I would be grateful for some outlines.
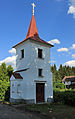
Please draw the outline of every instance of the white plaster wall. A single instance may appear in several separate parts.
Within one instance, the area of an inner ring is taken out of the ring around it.
[[[34,42],[26,41],[27,42],[23,43],[16,47],[16,51],[17,57],[16,64],[17,70],[28,68],[29,68],[28,70],[20,73],[22,75],[23,79],[21,82],[21,90],[22,92],[20,96],[18,97],[16,93],[15,95],[14,93],[13,98],[30,99],[35,99],[35,103],[36,101],[36,82],[34,81],[46,81],[45,86],[45,100],[46,102],[48,97],[49,98],[53,96],[53,89],[52,74],[50,70],[50,63],[49,65],[50,59],[50,48],[45,46],[46,45],[41,45],[37,43],[35,44]],[[43,59],[39,59],[38,56],[38,48],[41,48],[43,51]],[[42,78],[38,77],[38,69],[41,68],[43,69],[43,76]],[[21,58],[21,50],[24,49],[25,56],[23,59],[19,59]]]
[[[22,96],[21,94],[22,99],[34,99],[34,82],[30,79],[32,79],[31,76],[32,78],[31,74],[31,70],[29,68],[27,71],[19,73],[24,77],[24,78],[22,82]]]
[[[16,66],[17,70],[28,68],[30,64],[30,42],[29,41],[25,41],[27,42],[23,43],[16,47],[16,53],[17,57],[16,62]],[[24,48],[24,58],[21,59],[21,50],[23,50]]]
[[[32,82],[31,77],[32,77],[31,70],[31,42],[27,41],[26,42],[20,45],[16,48],[16,53],[17,57],[16,64],[17,70],[19,70],[29,68],[28,70],[20,73],[23,78],[22,85],[22,94],[21,95],[22,99],[34,99],[34,90],[33,83],[35,82]],[[21,57],[21,50],[24,49],[24,56],[25,56],[22,60]]]
[[[16,99],[21,99],[21,95],[22,91],[21,89],[22,83],[22,79],[16,79],[12,76],[10,80],[10,86],[11,84],[10,89],[10,97]],[[20,85],[18,89],[18,87],[19,83]]]
[[[53,87],[52,74],[50,70],[50,62],[49,64],[50,60],[50,48],[49,47],[38,45],[40,44],[31,43],[31,73],[32,77],[31,78],[33,79],[31,79],[34,83],[35,79],[37,81],[46,81],[45,86],[45,101],[47,101],[47,98],[53,97]],[[38,56],[38,48],[39,48],[43,50],[43,59],[39,59]],[[42,78],[38,77],[38,69],[41,68],[43,69],[43,77]],[[36,92],[35,89],[37,88],[34,88],[34,96],[36,99]],[[36,83],[35,84],[36,86]]]

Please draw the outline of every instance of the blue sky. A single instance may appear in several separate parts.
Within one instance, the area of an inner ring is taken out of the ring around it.
[[[25,39],[28,29],[32,15],[32,8],[31,3],[33,3],[34,2],[36,6],[35,11],[35,17],[38,30],[39,34],[40,37],[44,40],[54,44],[54,48],[51,49],[51,62],[52,66],[55,62],[58,68],[60,64],[72,66],[75,66],[75,0],[0,0],[0,65],[2,62],[6,62],[8,64],[6,65],[12,64],[12,65],[15,69],[15,60],[16,56],[14,55],[16,50],[12,49],[12,45],[13,46],[19,42]]]

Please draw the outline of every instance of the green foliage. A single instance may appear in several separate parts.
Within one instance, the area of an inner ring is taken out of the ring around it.
[[[75,83],[73,84],[71,84],[70,87],[71,89],[75,89]]]
[[[66,76],[71,76],[75,75],[75,67],[72,67],[72,68],[68,66],[62,66],[62,64],[60,65],[58,71],[56,65],[54,64],[55,65],[51,67],[51,70],[53,74],[53,85],[54,89],[57,88],[61,89],[65,88],[64,84],[62,84],[62,79]],[[70,86],[73,87],[74,89],[74,86]]]
[[[61,83],[59,82],[54,84],[54,88],[65,89],[65,87],[64,83]]]
[[[54,76],[54,81],[58,81],[59,79],[61,82],[65,75],[66,76],[70,76],[75,75],[75,67],[72,67],[72,68],[68,66],[62,66],[62,64],[60,64],[58,71],[55,64],[53,64],[55,65],[51,67],[51,70]]]
[[[66,76],[71,76],[75,75],[75,67],[72,67],[72,68],[68,66],[64,66],[60,65],[59,69],[57,71],[56,65],[55,65],[51,67],[51,70],[53,74],[53,81],[54,95],[54,102],[59,103],[71,105],[75,106],[75,90],[72,90],[75,88],[75,84],[70,85],[71,90],[69,90],[67,89],[66,91],[66,86],[62,83],[62,79]]]
[[[9,101],[10,97],[10,85],[9,85],[5,93],[5,101]]]
[[[54,102],[58,102],[64,104],[66,104],[70,105],[75,106],[75,91],[70,90],[68,91],[55,91],[54,89]]]
[[[8,87],[10,87],[10,83],[9,78],[10,80],[10,75],[11,69],[14,69],[9,65],[7,68],[6,65],[7,64],[3,63],[0,65],[0,100],[3,100],[1,101],[5,100],[5,95],[8,90]]]
[[[57,70],[55,63],[54,66],[51,67],[52,74],[53,72],[54,74]]]
[[[7,68],[7,72],[9,77],[11,77],[13,70],[13,68],[10,64]]]
[[[4,100],[5,98],[5,92],[6,92],[9,85],[9,80],[8,83],[5,79],[4,81],[0,80],[0,100]]]

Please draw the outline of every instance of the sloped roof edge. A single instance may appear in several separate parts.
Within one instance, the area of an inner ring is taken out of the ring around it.
[[[17,46],[28,40],[33,40],[33,41],[41,43],[49,46],[49,47],[53,47],[55,46],[43,40],[39,37],[40,40],[36,40],[34,37],[30,37],[26,39],[25,39],[17,44],[13,46],[13,48],[17,48],[15,47]]]
[[[67,81],[66,80],[66,79],[70,78],[68,79],[73,78],[75,78],[75,76],[65,76],[62,81],[63,82]]]

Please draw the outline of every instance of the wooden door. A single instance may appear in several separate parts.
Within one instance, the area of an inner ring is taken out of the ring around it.
[[[45,84],[43,83],[36,83],[36,102],[44,102],[44,88]]]

